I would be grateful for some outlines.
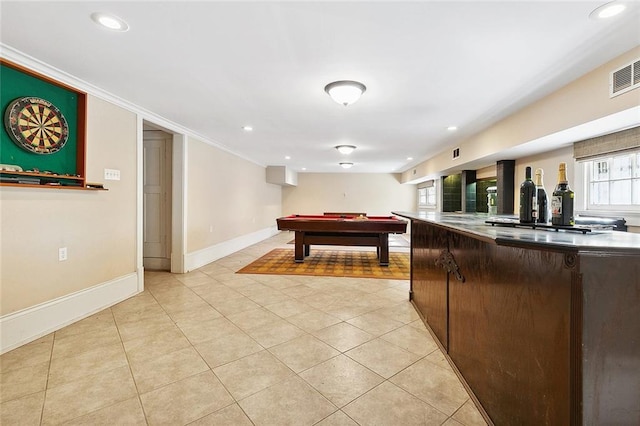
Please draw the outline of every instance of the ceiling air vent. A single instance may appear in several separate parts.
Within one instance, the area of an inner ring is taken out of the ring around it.
[[[610,73],[610,97],[613,97],[633,89],[640,87],[640,59],[639,59]]]

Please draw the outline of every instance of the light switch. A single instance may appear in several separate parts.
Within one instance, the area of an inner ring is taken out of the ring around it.
[[[104,169],[104,179],[107,180],[115,180],[119,181],[120,179],[120,170],[114,169]]]

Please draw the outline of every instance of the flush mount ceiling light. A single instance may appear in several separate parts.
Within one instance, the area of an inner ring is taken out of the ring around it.
[[[356,102],[366,90],[366,87],[361,83],[354,81],[342,80],[344,81],[337,81],[327,84],[324,89],[327,94],[336,102],[345,106],[349,105]]]
[[[100,12],[95,12],[91,14],[91,18],[95,23],[112,31],[125,32],[129,30],[129,25],[125,21],[118,17],[114,15],[106,13]]]
[[[356,146],[352,145],[339,145],[335,147],[341,154],[343,154],[347,155],[353,152],[356,148]]]
[[[351,168],[354,164],[355,163],[347,162],[340,162],[339,164],[342,168],[347,169]]]
[[[602,5],[592,11],[589,16],[590,18],[595,20],[606,19],[617,15],[621,13],[626,9],[626,5],[624,3],[617,1],[613,1]]]

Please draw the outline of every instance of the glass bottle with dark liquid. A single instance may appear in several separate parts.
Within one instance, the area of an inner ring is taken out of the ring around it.
[[[535,223],[537,218],[537,200],[536,187],[531,178],[531,167],[526,167],[525,180],[520,187],[520,212],[519,217],[520,223]]]
[[[567,226],[572,226],[575,224],[574,215],[574,193],[569,186],[566,174],[566,163],[559,163],[558,178],[558,183],[552,195],[551,201],[552,213],[552,225]]]
[[[537,198],[538,210],[537,223],[545,224],[549,222],[550,218],[550,209],[548,196],[544,186],[543,179],[544,171],[540,168],[536,169],[534,182],[536,187],[536,194]]]

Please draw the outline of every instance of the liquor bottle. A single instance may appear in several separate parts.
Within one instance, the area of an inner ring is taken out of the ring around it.
[[[520,223],[535,223],[537,218],[537,200],[536,187],[532,180],[531,167],[526,167],[525,180],[520,187],[520,212],[519,217]]]
[[[563,162],[559,164],[558,177],[558,183],[552,195],[551,201],[552,215],[552,224],[562,226],[572,226],[575,224],[574,217],[574,193],[569,186],[566,174],[566,163]]]
[[[550,221],[550,216],[549,201],[547,193],[544,187],[543,178],[544,173],[542,169],[538,168],[535,173],[535,181],[537,201],[538,208],[537,223],[542,223],[544,224]]]

